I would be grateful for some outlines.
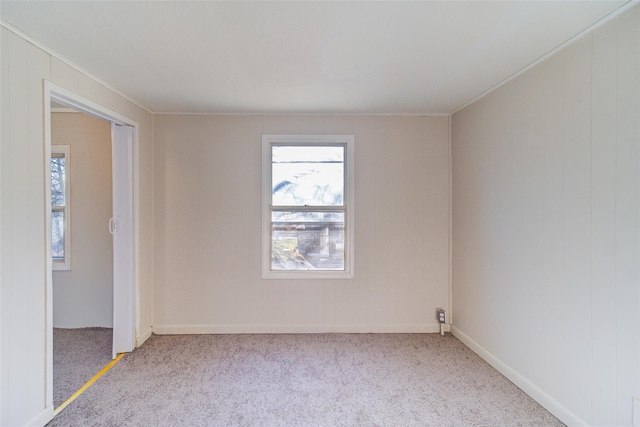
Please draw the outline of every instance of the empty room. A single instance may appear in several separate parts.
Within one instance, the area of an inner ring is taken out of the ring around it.
[[[292,1],[0,1],[1,82],[0,153],[0,426],[516,426],[640,426],[640,4],[636,1]]]

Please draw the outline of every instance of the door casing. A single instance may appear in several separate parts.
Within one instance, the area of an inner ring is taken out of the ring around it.
[[[50,82],[44,80],[44,131],[45,172],[50,169],[51,153],[51,102],[54,101],[93,117],[116,125],[129,126],[133,128],[132,142],[131,189],[133,197],[133,226],[132,231],[133,249],[132,253],[133,261],[133,282],[128,285],[134,289],[115,289],[116,284],[114,281],[114,296],[131,294],[133,302],[131,309],[120,312],[118,320],[114,319],[114,327],[122,328],[123,333],[131,337],[130,350],[136,346],[135,338],[139,329],[139,178],[138,157],[139,135],[139,124],[133,120]],[[45,181],[46,195],[43,208],[45,212],[46,222],[45,232],[46,248],[45,258],[47,262],[46,275],[45,315],[46,357],[46,390],[45,403],[47,408],[53,407],[53,310],[52,259],[50,251],[51,243],[51,194],[49,190],[51,183],[50,173],[44,173]]]

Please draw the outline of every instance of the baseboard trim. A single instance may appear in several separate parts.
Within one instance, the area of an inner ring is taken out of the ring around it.
[[[136,347],[140,347],[148,338],[150,338],[153,332],[153,327],[149,327],[137,338]]]
[[[28,422],[25,426],[31,427],[32,426],[36,427],[40,427],[44,426],[51,421],[54,417],[54,409],[53,405],[46,408],[35,417]]]
[[[263,334],[278,333],[437,333],[440,331],[439,324],[436,323],[432,324],[400,324],[378,325],[359,325],[337,324],[332,325],[322,324],[301,325],[289,324],[269,324],[265,325],[255,324],[235,324],[213,325],[157,325],[153,326],[153,333],[162,335],[195,334],[255,334],[259,333]]]
[[[555,416],[561,421],[568,426],[587,426],[590,425],[583,420],[525,377],[520,374],[495,356],[459,329],[452,325],[451,330],[453,335],[522,390]]]

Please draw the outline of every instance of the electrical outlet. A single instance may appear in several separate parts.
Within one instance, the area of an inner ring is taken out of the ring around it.
[[[640,398],[634,396],[633,401],[633,415],[632,422],[634,427],[640,427]]]
[[[444,324],[445,322],[446,324],[446,311],[442,309],[438,308],[440,309],[437,309],[437,317],[438,323]]]

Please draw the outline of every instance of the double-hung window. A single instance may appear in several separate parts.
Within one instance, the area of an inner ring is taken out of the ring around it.
[[[51,150],[51,216],[52,222],[51,251],[54,270],[70,270],[70,183],[70,172],[69,168],[70,158],[70,145],[52,145]]]
[[[353,208],[354,202],[353,164],[354,140],[352,135],[263,135],[263,278],[353,278]]]

